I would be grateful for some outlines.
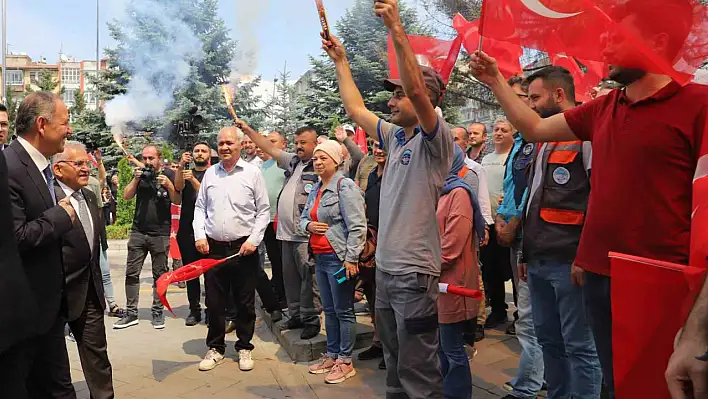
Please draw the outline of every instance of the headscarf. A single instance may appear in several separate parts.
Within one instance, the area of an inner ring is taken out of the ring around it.
[[[485,227],[486,223],[482,215],[477,196],[470,187],[458,174],[465,166],[464,159],[464,154],[458,145],[454,145],[454,155],[451,169],[447,177],[443,188],[442,195],[446,195],[456,188],[464,188],[469,194],[471,199],[473,211],[473,228],[477,234],[479,240],[482,241],[485,236]]]
[[[340,143],[336,141],[332,140],[326,140],[316,146],[314,152],[321,151],[325,152],[332,159],[336,165],[341,165],[343,156],[342,153],[342,148]]]

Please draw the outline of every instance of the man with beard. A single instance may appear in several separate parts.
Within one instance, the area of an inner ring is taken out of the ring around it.
[[[294,134],[296,154],[287,152],[277,143],[273,143],[267,138],[250,129],[245,130],[246,135],[260,148],[277,161],[277,166],[285,171],[285,181],[277,202],[277,212],[278,218],[276,239],[281,241],[283,274],[290,319],[285,325],[286,330],[302,328],[301,339],[311,339],[320,333],[320,317],[319,295],[314,276],[314,260],[308,250],[309,234],[299,228],[299,219],[310,192],[320,178],[315,174],[312,158],[318,139],[316,131],[313,127],[301,127]]]
[[[257,152],[257,148],[254,142],[249,137],[245,136],[242,142],[242,150],[245,155],[243,159],[247,162],[259,168],[263,165],[263,160],[258,156]]]
[[[600,396],[602,376],[599,362],[583,303],[582,289],[572,284],[570,274],[582,230],[584,216],[590,192],[590,167],[592,152],[590,142],[573,141],[542,143],[538,152],[532,153],[535,159],[531,165],[529,179],[531,183],[523,226],[523,256],[518,268],[520,298],[523,289],[530,292],[533,318],[537,339],[542,349],[549,397],[556,398],[568,397],[594,399]],[[531,108],[544,118],[559,114],[575,107],[575,90],[573,78],[565,68],[552,66],[539,70],[527,78],[529,85],[529,100]],[[529,284],[523,288],[524,282]]]
[[[695,84],[679,85],[668,76],[619,66],[611,66],[609,78],[627,87],[546,119],[531,110],[507,88],[495,60],[481,51],[472,56],[471,69],[476,78],[490,87],[507,115],[528,140],[540,142],[590,140],[593,145],[593,166],[590,197],[584,227],[572,272],[573,282],[584,287],[584,298],[604,376],[612,398],[614,394],[612,358],[612,326],[608,251],[612,251],[687,265],[689,257],[692,199],[691,187],[699,160],[708,154],[708,139],[706,135],[706,118],[708,114],[708,87]],[[642,2],[635,2],[622,23],[630,32],[637,32],[656,55],[674,64],[690,30],[691,6],[667,4],[664,19],[648,24],[642,18]],[[622,192],[632,193],[632,197],[642,199],[629,205]],[[680,25],[684,27],[684,34],[671,36],[665,32],[675,32]],[[606,53],[622,53],[622,47],[610,47]]]
[[[441,272],[441,244],[439,235],[430,233],[439,231],[436,210],[445,180],[451,168],[454,145],[450,127],[434,110],[441,103],[445,85],[439,73],[432,68],[419,66],[401,23],[397,0],[376,0],[374,10],[389,30],[398,60],[400,79],[386,79],[384,88],[393,93],[388,105],[391,110],[391,123],[384,121],[367,108],[354,81],[344,46],[332,35],[323,42],[323,47],[335,64],[341,98],[348,115],[371,136],[377,136],[381,146],[387,153],[387,160],[382,179],[378,237],[376,257],[376,326],[381,338],[387,370],[387,397],[416,399],[421,398],[435,399],[443,397],[442,377],[440,369],[437,305],[439,276]]]
[[[494,147],[487,144],[488,134],[486,124],[475,122],[468,126],[467,130],[469,133],[469,138],[468,142],[469,148],[467,151],[468,158],[480,164],[484,157],[494,151]]]
[[[195,204],[202,180],[209,164],[211,149],[208,143],[200,142],[194,145],[191,155],[187,152],[183,154],[178,167],[177,173],[182,175],[185,184],[182,193],[182,207],[177,236],[177,241],[182,257],[183,264],[190,264],[202,258],[201,254],[197,251],[195,245],[194,232],[192,225],[194,218]],[[185,321],[185,326],[193,326],[202,321],[201,306],[201,291],[200,278],[189,280],[186,284],[190,312]],[[189,164],[194,164],[194,169],[189,169]]]

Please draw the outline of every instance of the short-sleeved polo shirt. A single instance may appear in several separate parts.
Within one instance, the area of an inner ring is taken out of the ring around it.
[[[591,190],[586,219],[576,260],[578,265],[588,271],[608,275],[610,270],[608,252],[612,251],[682,264],[688,264],[691,221],[692,184],[700,155],[708,153],[708,87],[695,84],[683,86],[672,82],[651,97],[632,103],[623,91],[618,90],[564,113],[568,125],[579,139],[593,142],[593,164],[591,178]]]
[[[451,168],[454,144],[450,128],[444,120],[439,118],[435,132],[426,133],[419,127],[413,137],[407,141],[402,127],[380,120],[378,126],[379,141],[387,153],[387,160],[382,177],[379,213],[379,226],[376,258],[378,268],[387,273],[394,275],[401,275],[415,272],[439,277],[441,269],[441,246],[436,214],[438,201],[446,178]]]

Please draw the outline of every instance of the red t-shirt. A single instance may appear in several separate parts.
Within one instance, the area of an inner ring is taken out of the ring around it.
[[[593,143],[591,190],[585,223],[576,259],[577,265],[589,271],[609,276],[608,252],[612,251],[682,264],[688,264],[691,221],[692,184],[699,156],[708,153],[708,86],[690,84],[684,87],[672,82],[650,98],[631,104],[622,90],[616,90],[605,96],[565,112],[565,118],[576,137]]]
[[[331,254],[335,252],[325,235],[311,234],[310,239],[310,244],[313,254]],[[318,222],[317,212],[322,194],[322,188],[318,192],[312,207],[310,211],[310,218],[312,222]]]

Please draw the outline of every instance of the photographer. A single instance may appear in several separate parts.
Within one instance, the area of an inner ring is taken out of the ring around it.
[[[167,271],[167,258],[169,249],[171,218],[170,207],[172,203],[181,204],[181,194],[175,187],[175,173],[168,169],[163,169],[160,149],[154,145],[148,145],[143,148],[142,155],[144,167],[135,169],[133,179],[126,187],[123,194],[126,201],[136,197],[135,211],[132,230],[129,237],[126,276],[127,315],[113,325],[116,330],[138,325],[138,307],[140,283],[139,279],[144,260],[150,253],[154,282]],[[153,303],[152,308],[153,328],[158,329],[164,328],[163,306],[160,301],[153,286]]]

